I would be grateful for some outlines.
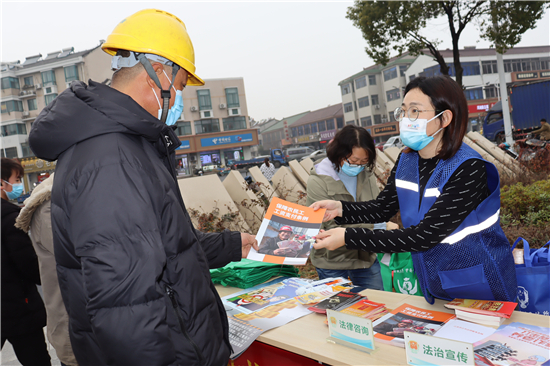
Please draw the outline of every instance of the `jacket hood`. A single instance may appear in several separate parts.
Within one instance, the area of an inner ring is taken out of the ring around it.
[[[24,202],[24,206],[16,219],[15,227],[19,228],[25,232],[28,232],[33,215],[37,208],[43,203],[51,199],[51,192],[53,185],[53,180],[54,174],[51,174],[48,178],[40,183],[32,192],[30,196]]]
[[[335,170],[334,165],[328,158],[325,158],[319,162],[320,163],[315,164],[311,171],[311,175],[323,176],[327,176],[337,181],[341,180],[339,176],[337,171]],[[365,169],[360,173],[359,173],[358,177],[364,180],[369,178],[373,174],[371,170]]]
[[[41,112],[33,124],[29,137],[29,143],[32,150],[37,157],[50,161],[56,160],[60,154],[76,143],[99,135],[111,133],[123,133],[139,135],[154,143],[158,141],[162,133],[171,128],[162,123],[144,109],[129,96],[103,84],[96,83],[90,80],[88,86],[83,82],[74,82]]]

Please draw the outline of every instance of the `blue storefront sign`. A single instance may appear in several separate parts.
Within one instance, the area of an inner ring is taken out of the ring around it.
[[[253,142],[253,137],[251,133],[242,134],[223,136],[208,138],[201,138],[201,147],[215,146],[227,144],[241,143],[246,142]]]
[[[190,141],[188,140],[181,140],[181,144],[182,143],[176,150],[189,149],[190,147]]]

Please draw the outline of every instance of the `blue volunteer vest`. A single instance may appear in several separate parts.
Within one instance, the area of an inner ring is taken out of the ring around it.
[[[458,152],[451,158],[438,163],[423,192],[419,192],[419,181],[418,154],[414,152],[401,154],[396,173],[396,185],[403,227],[415,226],[420,222],[439,196],[448,180],[459,166],[468,159],[479,159],[485,162],[487,173],[489,196],[473,211],[469,214],[459,227],[435,246],[425,252],[412,252],[414,267],[426,299],[430,303],[434,303],[434,297],[447,300],[458,298],[488,300],[515,301],[517,291],[515,268],[510,246],[499,224],[500,198],[500,186],[498,172],[494,165],[482,159],[480,155],[467,145],[463,144]],[[422,201],[419,209],[419,201],[422,194]]]

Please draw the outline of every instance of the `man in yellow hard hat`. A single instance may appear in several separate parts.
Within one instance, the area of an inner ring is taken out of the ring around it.
[[[113,74],[111,87],[93,82],[75,82],[44,109],[34,123],[29,138],[30,145],[36,156],[49,161],[57,160],[56,174],[51,197],[51,210],[54,245],[60,289],[69,316],[71,344],[78,363],[84,365],[226,365],[230,354],[227,317],[220,299],[210,279],[209,270],[246,257],[251,246],[258,248],[253,235],[229,231],[207,234],[194,229],[182,199],[176,179],[174,151],[181,144],[171,125],[180,117],[183,106],[181,92],[186,85],[204,85],[195,72],[193,45],[182,21],[167,12],[151,9],[141,11],[121,21],[101,47],[112,56]]]

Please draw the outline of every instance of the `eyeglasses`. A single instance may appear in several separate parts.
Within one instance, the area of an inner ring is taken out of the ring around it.
[[[421,110],[416,107],[412,106],[406,111],[407,112],[407,116],[411,121],[415,121],[419,116],[419,113],[422,112],[431,111],[438,112],[438,110]],[[394,111],[394,116],[397,121],[401,121],[405,116],[405,111],[402,107],[397,107]]]
[[[349,161],[347,157],[346,160],[348,163],[350,167],[365,167],[369,164],[354,164]]]

